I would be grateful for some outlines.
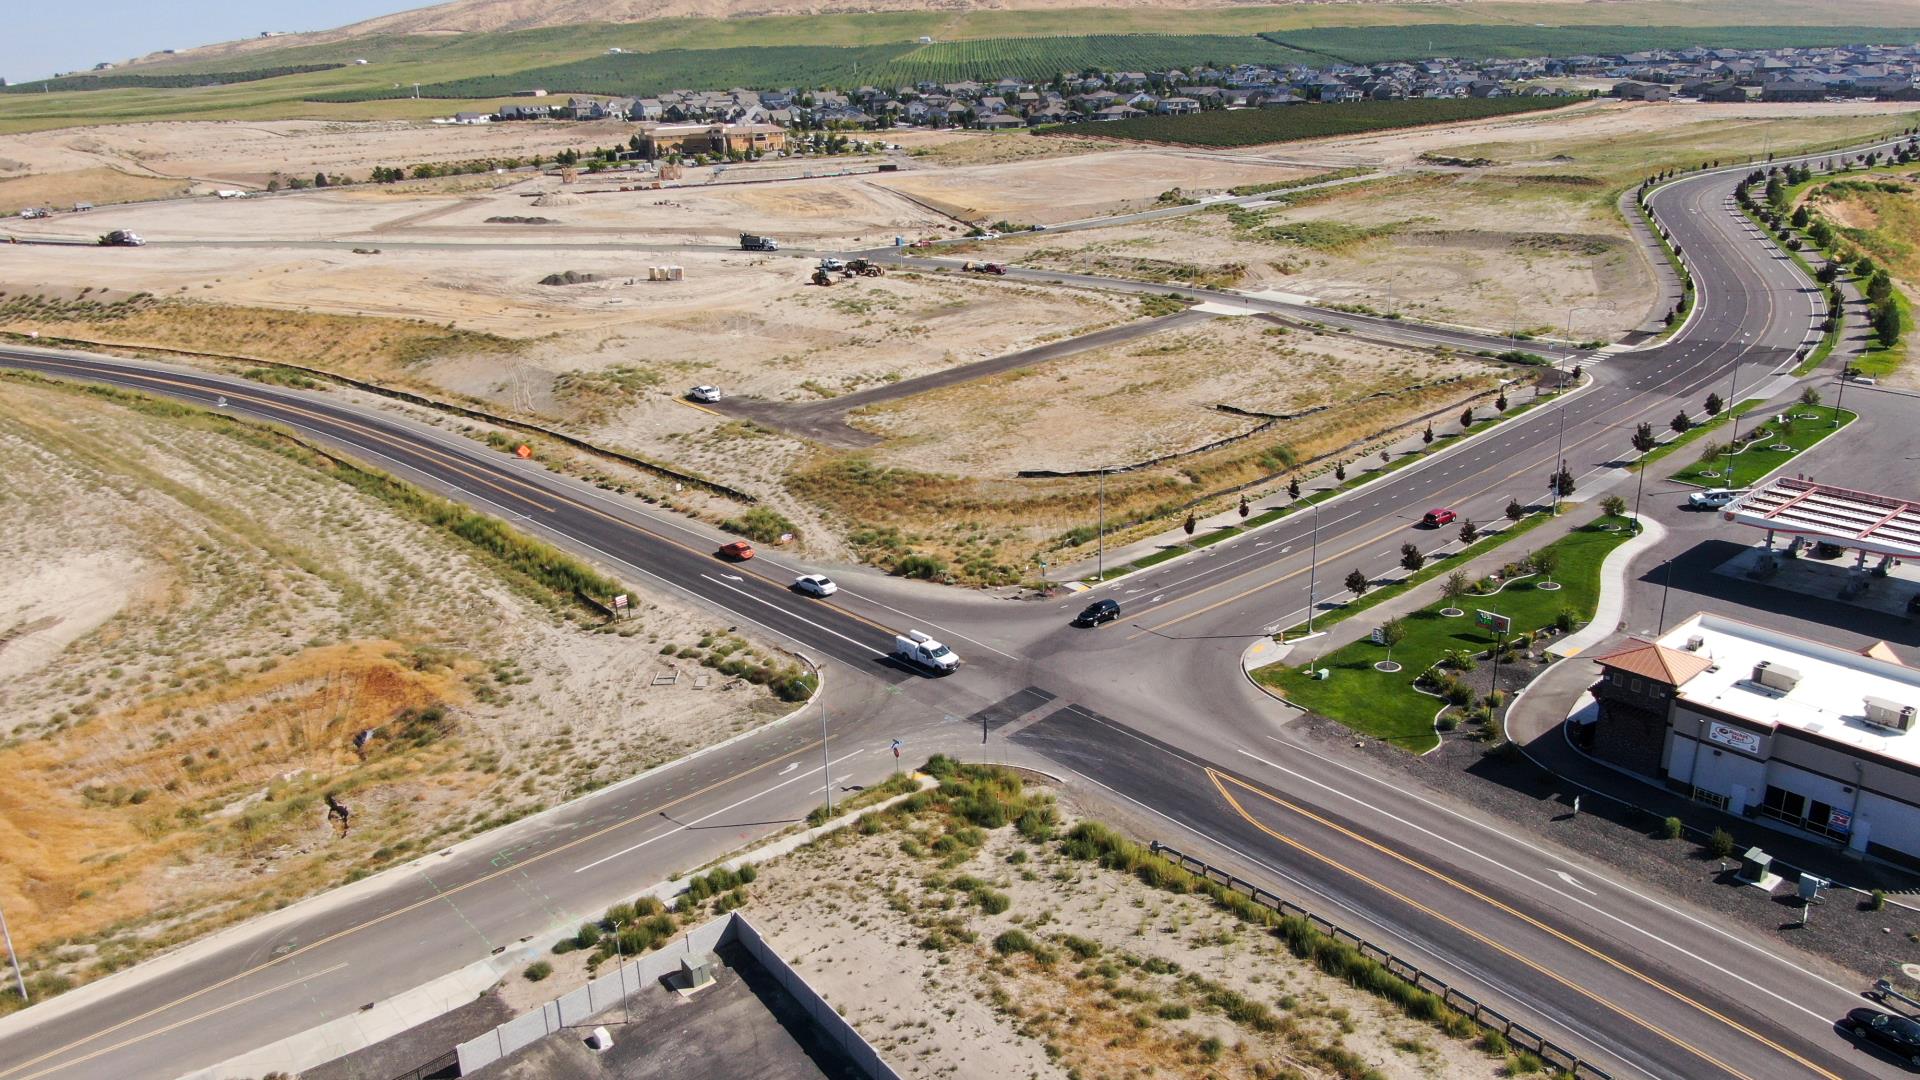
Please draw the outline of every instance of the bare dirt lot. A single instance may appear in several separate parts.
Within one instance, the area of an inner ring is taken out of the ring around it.
[[[1077,813],[1011,777],[962,769],[945,775],[942,786],[758,868],[750,882],[681,898],[679,918],[698,923],[717,910],[740,908],[779,953],[905,1076],[1070,1078],[1471,1077],[1510,1075],[1534,1066],[1499,1043],[1474,1041],[1475,1029],[1446,1009],[1439,1024],[1412,1019],[1399,1006],[1361,990],[1295,951],[1290,941],[1189,890],[1184,876],[1159,866],[1136,873],[1102,867],[1094,854],[1121,838],[1098,825],[1075,832]],[[581,981],[593,956],[574,949],[553,958],[551,977],[533,985],[516,976],[496,992],[522,1010]],[[1173,892],[1148,883],[1179,879]]]
[[[111,971],[206,930],[617,779],[787,711],[766,689],[701,667],[720,648],[744,657],[760,650],[703,633],[704,619],[672,602],[646,603],[639,617],[607,628],[572,614],[567,602],[501,570],[458,540],[329,475],[326,461],[274,436],[171,406],[142,408],[74,389],[0,378],[0,496],[10,509],[0,554],[12,570],[0,584],[0,763],[9,781],[0,787],[0,896],[41,994]],[[350,831],[328,819],[328,794],[350,808]],[[674,685],[652,686],[653,674],[683,669]]]
[[[1239,185],[1295,179],[1314,170],[1210,154],[1192,154],[1168,150],[1124,150],[1044,160],[1014,160],[995,164],[903,172],[879,177],[875,183],[909,193],[961,218],[1046,224],[1149,207],[1157,195],[1172,188],[1206,192]],[[1027,138],[1023,134],[998,137]]]
[[[1218,404],[1262,414],[1312,414],[1271,429],[1304,456],[1345,441],[1356,432],[1390,426],[1401,417],[1445,405],[1493,385],[1499,366],[1470,358],[1452,359],[1280,326],[1256,318],[1219,318],[1196,328],[1153,336],[855,413],[854,425],[890,436],[895,443],[874,453],[877,460],[910,466],[917,461],[940,460],[948,470],[975,475],[1011,475],[1020,470],[1078,470],[1136,463],[1256,430],[1262,419],[1219,411]]]

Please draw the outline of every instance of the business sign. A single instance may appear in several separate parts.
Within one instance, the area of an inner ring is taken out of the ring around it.
[[[1373,644],[1382,645],[1386,644],[1384,627],[1374,627],[1370,633],[1370,639]]]
[[[1475,619],[1476,624],[1484,628],[1500,633],[1505,633],[1511,630],[1511,618],[1500,614],[1485,610],[1476,610]]]
[[[616,609],[624,609],[628,607],[629,603],[629,598],[627,594],[621,594],[613,597],[612,606]]]
[[[1843,833],[1851,833],[1851,811],[1836,808],[1830,811],[1827,826],[1832,831]]]
[[[1711,722],[1707,732],[1709,740],[1722,745],[1753,756],[1760,756],[1760,737],[1754,733],[1717,722]]]

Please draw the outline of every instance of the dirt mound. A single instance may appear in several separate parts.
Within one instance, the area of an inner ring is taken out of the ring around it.
[[[484,223],[499,224],[549,225],[558,223],[553,219],[536,216],[526,216],[509,215],[505,216],[494,216],[484,219]]]
[[[600,275],[569,270],[565,272],[551,274],[541,279],[540,284],[550,286],[561,286],[592,282],[600,280]]]
[[[533,201],[533,205],[537,207],[575,206],[582,205],[585,200],[580,196],[562,192],[551,192],[540,196]]]

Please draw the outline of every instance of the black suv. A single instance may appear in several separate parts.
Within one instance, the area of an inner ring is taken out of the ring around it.
[[[1101,599],[1086,607],[1074,621],[1075,625],[1091,627],[1117,618],[1120,613],[1120,605],[1114,599]]]
[[[1910,1019],[1868,1008],[1852,1009],[1840,1025],[1843,1030],[1879,1046],[1905,1062],[1920,1066],[1920,1024]]]

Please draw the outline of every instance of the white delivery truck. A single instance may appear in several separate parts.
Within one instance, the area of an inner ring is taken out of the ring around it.
[[[959,665],[959,657],[952,650],[923,632],[911,629],[906,635],[895,637],[894,652],[895,656],[906,662],[934,673],[944,674],[954,671]]]

